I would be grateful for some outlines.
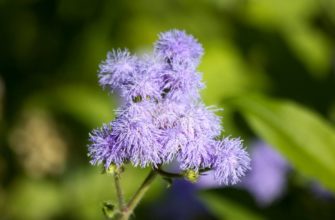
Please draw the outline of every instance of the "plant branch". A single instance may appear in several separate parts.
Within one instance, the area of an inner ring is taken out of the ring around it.
[[[125,203],[123,193],[121,187],[120,181],[120,177],[118,173],[115,173],[114,175],[114,179],[116,191],[119,207],[119,209],[120,211],[124,209]]]
[[[183,174],[177,173],[173,173],[165,171],[160,168],[155,168],[154,171],[156,171],[159,175],[170,178],[183,178]]]
[[[123,209],[120,217],[119,220],[128,220],[130,216],[133,212],[136,207],[143,197],[144,195],[150,187],[151,184],[154,180],[157,175],[157,173],[153,170],[152,169],[140,187],[129,202],[127,206],[123,207],[125,208]]]

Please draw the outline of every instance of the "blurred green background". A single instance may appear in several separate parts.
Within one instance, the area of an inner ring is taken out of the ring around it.
[[[47,219],[104,219],[101,209],[103,200],[115,199],[112,177],[101,175],[101,168],[89,166],[86,147],[89,131],[113,119],[113,110],[116,106],[117,99],[100,88],[97,82],[97,71],[99,63],[104,59],[108,50],[127,47],[133,52],[140,53],[151,50],[158,33],[174,28],[183,29],[197,38],[204,46],[205,54],[200,67],[206,86],[202,94],[206,104],[224,108],[223,123],[226,133],[242,137],[246,144],[255,139],[261,139],[276,148],[295,168],[289,179],[289,187],[282,199],[269,207],[259,207],[245,191],[228,188],[198,192],[198,198],[208,210],[204,215],[189,216],[190,219],[335,219],[335,200],[323,200],[314,196],[306,185],[308,181],[315,180],[328,190],[335,191],[335,0],[167,0],[153,1],[145,0],[129,1],[95,0],[0,0],[0,192],[0,219],[42,220]],[[164,181],[158,179],[136,212],[136,219],[155,219],[153,212],[156,202],[164,199],[169,192]],[[122,178],[128,199],[141,182],[147,170],[129,168]]]

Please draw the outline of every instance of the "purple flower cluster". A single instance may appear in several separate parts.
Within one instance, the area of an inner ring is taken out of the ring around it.
[[[151,166],[155,167],[169,163],[173,160],[178,160],[181,170],[191,170],[198,171],[204,169],[214,169],[216,181],[229,185],[236,183],[249,167],[250,160],[239,139],[233,139],[227,138],[219,140],[222,129],[220,117],[215,114],[219,109],[204,106],[200,98],[200,91],[204,86],[201,80],[201,75],[196,69],[203,54],[203,49],[196,39],[182,31],[172,30],[159,35],[159,39],[154,45],[154,53],[141,58],[131,55],[128,50],[118,50],[108,53],[107,58],[100,66],[99,82],[102,87],[107,88],[111,91],[118,91],[124,102],[116,112],[116,119],[103,127],[90,133],[89,155],[92,159],[90,163],[95,164],[103,163],[106,168],[113,164],[120,166],[125,163],[129,162],[136,166],[144,167]]]

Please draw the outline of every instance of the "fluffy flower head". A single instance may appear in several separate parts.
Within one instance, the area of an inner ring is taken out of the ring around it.
[[[217,141],[222,131],[221,118],[216,115],[217,109],[205,106],[201,100],[200,91],[204,86],[201,75],[196,69],[203,52],[203,48],[192,35],[188,35],[183,31],[173,30],[161,34],[155,45],[153,55],[144,56],[140,58],[130,54],[127,50],[117,50],[109,53],[106,60],[100,65],[99,82],[103,87],[107,87],[112,91],[116,89],[124,102],[116,111],[116,119],[107,125],[103,125],[101,129],[94,130],[90,135],[89,155],[93,164],[103,163],[107,169],[111,163],[120,166],[129,162],[135,166],[146,167],[159,167],[163,164],[167,164],[174,160],[179,162],[179,168],[187,173],[197,175],[203,169],[214,169],[216,178],[220,183],[229,184],[235,184],[249,167],[249,158],[242,146],[242,142],[238,139],[225,139],[221,141]]]
[[[185,34],[186,32],[178,30],[173,30],[167,32],[161,33],[157,42],[156,42],[154,47],[155,53],[167,60],[169,63],[173,63],[177,65],[182,64],[190,65],[193,67],[197,66],[203,54],[203,49],[202,47],[193,36]]]
[[[91,163],[92,165],[104,163],[106,169],[108,168],[112,162],[117,165],[121,165],[127,157],[126,152],[121,149],[116,143],[115,137],[112,134],[112,126],[109,124],[104,124],[101,128],[93,130],[90,134],[90,138],[89,139],[91,143],[89,146],[89,151],[88,155],[92,158]]]
[[[116,145],[123,149],[128,158],[134,166],[138,166],[145,167],[149,165],[155,166],[161,163],[160,153],[161,149],[159,142],[157,140],[159,136],[159,130],[154,127],[153,124],[148,122],[147,119],[141,118],[131,118],[121,117],[112,122],[113,129],[112,134],[115,138]]]
[[[224,183],[225,185],[236,184],[245,173],[246,171],[250,169],[250,159],[247,152],[243,149],[242,145],[242,141],[239,139],[234,139],[226,138],[221,141],[217,142],[217,151],[216,158],[215,162],[213,166],[214,170],[214,178],[220,183]]]
[[[131,55],[127,49],[123,50],[114,50],[108,53],[105,61],[100,64],[100,70],[98,76],[100,85],[104,87],[108,87],[113,90],[120,88],[125,84],[129,82],[130,78],[136,73],[137,58]]]

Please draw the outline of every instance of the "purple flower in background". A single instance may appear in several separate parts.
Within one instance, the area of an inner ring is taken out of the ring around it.
[[[187,181],[183,180],[176,180],[172,186],[172,187],[168,189],[168,193],[162,198],[158,201],[154,203],[153,208],[153,219],[168,220],[181,220],[210,219],[207,208],[203,203],[197,196],[197,189],[195,185]]]
[[[311,181],[309,185],[311,192],[317,197],[321,199],[328,200],[334,200],[334,194],[330,191],[323,187],[320,183],[315,180],[313,181]]]
[[[112,91],[117,89],[125,102],[116,111],[116,119],[108,125],[104,125],[101,129],[94,130],[90,135],[89,155],[93,164],[103,163],[106,168],[113,164],[119,166],[129,162],[136,166],[145,167],[149,166],[156,167],[169,163],[174,160],[178,161],[180,169],[189,173],[196,173],[203,169],[215,169],[215,179],[220,183],[227,184],[235,184],[248,168],[250,160],[239,139],[232,139],[226,138],[221,141],[217,141],[222,131],[221,118],[215,114],[219,109],[205,106],[202,102],[199,94],[204,85],[201,80],[201,75],[196,69],[203,52],[203,48],[192,35],[188,35],[183,31],[173,30],[161,34],[155,45],[153,56],[145,56],[141,58],[132,55],[126,50],[119,50],[108,53],[107,60],[100,65],[99,82],[102,87],[108,87]]]
[[[245,172],[250,169],[250,159],[247,152],[243,148],[241,139],[234,139],[226,138],[221,141],[218,141],[216,147],[217,149],[216,158],[213,166],[214,170],[214,178],[220,183],[224,183],[225,185],[236,184],[242,176],[244,176]]]
[[[281,195],[285,189],[287,180],[286,176],[289,170],[289,166],[282,156],[274,150],[262,142],[259,142],[253,146],[251,152],[251,156],[252,160],[251,165],[251,172],[244,178],[242,182],[242,186],[250,192],[255,198],[257,202],[261,205],[267,205],[271,203]]]

